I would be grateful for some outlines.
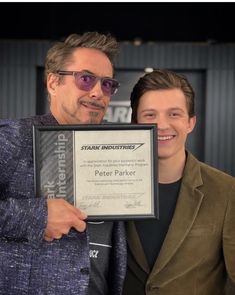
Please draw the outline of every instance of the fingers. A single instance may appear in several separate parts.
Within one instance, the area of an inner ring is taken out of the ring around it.
[[[54,239],[45,235],[44,238],[47,242],[50,242],[54,240]]]
[[[79,209],[80,208],[77,208],[73,206],[67,202],[66,201],[66,205],[69,209],[70,207],[71,212],[73,212],[79,219],[84,220],[87,218],[87,214]]]
[[[45,235],[44,238],[46,241],[50,242],[54,240],[55,239],[59,240],[60,239],[62,238],[62,235],[58,236],[53,238],[54,237],[50,237]]]
[[[60,239],[64,235],[68,233],[73,226],[77,231],[82,232],[86,229],[86,224],[84,220],[87,218],[87,215],[79,209],[74,207],[66,201],[62,199],[51,199],[47,200],[48,208],[48,220],[47,225],[45,230],[44,239],[47,241],[51,241],[54,239]]]
[[[75,220],[74,224],[73,222],[73,226],[77,231],[81,232],[84,232],[86,228],[86,223],[82,220]]]

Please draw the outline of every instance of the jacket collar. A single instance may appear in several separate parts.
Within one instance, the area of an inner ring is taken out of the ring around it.
[[[177,203],[174,215],[165,239],[160,252],[157,260],[154,266],[153,273],[155,274],[161,271],[161,270],[169,261],[177,251],[183,242],[190,230],[195,220],[202,202],[204,195],[198,188],[203,185],[201,174],[200,166],[199,162],[191,153],[187,152],[187,159],[183,175],[182,182]]]
[[[170,261],[181,245],[189,232],[194,222],[199,210],[203,197],[203,193],[199,189],[203,184],[200,167],[200,162],[189,152],[187,152],[187,157],[186,164],[184,169],[182,181],[179,195],[174,215],[160,252],[153,269],[151,276],[160,272],[169,261]],[[137,262],[146,273],[150,272],[144,252],[135,227],[134,222],[130,222],[127,226],[128,245]],[[161,207],[160,209],[160,215],[161,213]]]
[[[57,125],[59,124],[55,118],[52,114],[53,113],[49,113],[44,115],[43,115],[39,117],[39,121],[40,121],[42,125]]]

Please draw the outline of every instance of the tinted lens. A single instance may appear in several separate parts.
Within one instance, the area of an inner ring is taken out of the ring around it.
[[[75,78],[77,87],[82,90],[86,91],[90,91],[94,86],[97,80],[96,76],[86,73],[78,73]]]
[[[114,94],[114,92],[115,94],[117,90],[119,86],[119,85],[118,81],[117,81],[113,79],[111,79],[103,78],[101,84],[103,86],[101,86],[104,93],[105,94],[109,96]]]
[[[101,80],[101,86],[102,90],[105,95],[110,96],[114,94],[117,90],[119,86],[119,82],[114,79],[104,78],[100,78],[94,75],[87,73],[82,73],[76,72],[75,79],[77,87],[82,90],[86,91],[90,91],[95,85],[98,80]]]

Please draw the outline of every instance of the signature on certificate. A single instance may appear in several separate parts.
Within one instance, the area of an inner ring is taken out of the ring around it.
[[[141,201],[134,200],[132,201],[126,201],[125,206],[124,204],[125,207],[130,209],[131,208],[135,208],[143,206],[143,203],[142,205]]]
[[[81,204],[79,208],[83,210],[85,210],[91,208],[99,208],[101,204],[101,201],[92,201],[87,203]]]

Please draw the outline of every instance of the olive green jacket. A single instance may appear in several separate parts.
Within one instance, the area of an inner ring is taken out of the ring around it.
[[[127,226],[129,255],[128,256],[128,270],[123,294],[127,295],[137,295],[141,294],[156,295],[219,295],[224,294],[224,287],[228,275],[235,285],[235,178],[198,161],[192,154],[188,153],[188,155],[178,199],[174,215],[160,252],[151,273],[146,259],[133,222],[128,222]],[[139,283],[133,279],[135,275],[139,278]],[[145,293],[143,287],[145,282]]]

